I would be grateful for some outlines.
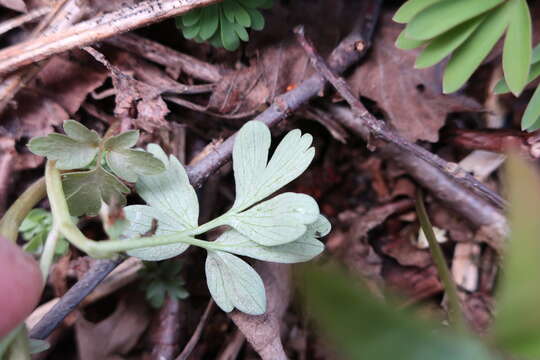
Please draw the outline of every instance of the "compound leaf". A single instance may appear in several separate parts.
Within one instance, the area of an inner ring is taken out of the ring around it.
[[[220,16],[220,28],[221,40],[224,48],[230,51],[234,51],[239,47],[240,43],[239,39],[234,30],[233,23],[229,21],[226,17],[222,12]]]
[[[307,229],[307,225],[314,223],[317,219],[319,215],[319,209],[315,200],[311,197],[304,194],[290,193],[283,193],[269,200],[263,202],[241,213],[231,213],[227,218],[227,224],[250,239],[259,244],[266,246],[273,246],[285,244],[296,240],[305,233]]]
[[[296,178],[305,171],[313,159],[315,152],[311,146],[312,138],[309,134],[302,135],[298,129],[289,132],[283,139],[276,149],[270,161],[266,165],[271,138],[270,132],[265,124],[255,121],[250,121],[241,128],[234,145],[233,152],[233,164],[236,187],[236,199],[231,210],[240,211],[265,198]]]
[[[509,88],[515,96],[519,96],[527,83],[532,55],[532,31],[531,18],[528,6],[526,0],[511,0],[512,9],[509,12],[509,25],[505,40],[503,52],[503,68],[506,81]]]
[[[141,150],[125,149],[108,152],[106,156],[108,166],[109,166],[114,173],[129,182],[136,182],[139,175],[153,175],[161,173],[165,168],[164,164],[149,153]]]
[[[203,13],[200,24],[200,30],[199,35],[203,40],[207,40],[211,38],[216,32],[218,28],[219,22],[219,5],[211,5],[202,9]]]
[[[431,41],[418,57],[415,63],[415,68],[424,68],[432,66],[441,61],[467,40],[485,18],[485,16],[481,15],[455,27],[454,28]]]
[[[444,71],[443,84],[444,93],[450,93],[459,90],[465,83],[479,66],[489,53],[506,29],[508,22],[509,3],[506,3],[501,6],[489,14],[467,41],[460,46],[453,54]]]
[[[258,10],[250,8],[245,9],[247,10],[250,16],[251,20],[251,28],[255,30],[259,31],[263,29],[265,25],[265,21],[263,16],[262,15]]]
[[[467,0],[443,0],[427,8],[414,17],[408,24],[405,30],[409,39],[426,40],[434,38],[460,24],[492,9],[505,1],[503,0],[477,0],[473,1]]]
[[[307,225],[307,230],[299,239],[287,244],[275,246],[263,246],[251,240],[235,230],[230,230],[222,234],[215,242],[222,250],[242,256],[247,256],[259,260],[280,263],[296,263],[308,261],[320,254],[324,249],[324,244],[318,240],[318,238],[327,235],[330,230],[330,224],[324,216],[320,215],[318,219],[315,223]]]
[[[118,135],[110,137],[111,138],[106,139],[103,146],[106,151],[110,151],[123,149],[127,149],[135,146],[139,138],[139,131],[135,130],[131,130],[122,133]]]
[[[46,136],[31,139],[28,145],[31,152],[38,155],[47,157],[50,160],[57,160],[56,167],[63,170],[70,170],[83,168],[89,165],[95,158],[99,149],[99,137],[97,133],[88,129],[83,125],[73,120],[68,120],[64,122],[64,130],[67,135],[52,133]]]
[[[148,233],[155,227],[155,235],[167,235],[180,232],[184,227],[183,223],[179,222],[177,218],[171,214],[149,206],[143,205],[132,205],[124,208],[126,218],[129,222],[129,228],[122,234],[129,238],[138,237]],[[136,249],[128,251],[128,255],[136,257],[146,261],[159,261],[178,256],[190,246],[182,243]]]
[[[102,200],[109,205],[113,204],[124,206],[126,202],[125,194],[129,193],[129,189],[114,176],[102,168],[98,167],[89,171],[68,173],[63,176],[63,188],[70,212],[74,216],[81,216],[85,214],[90,216],[94,216],[98,214],[100,209]]]
[[[187,174],[184,168],[177,158],[172,155],[168,157],[158,145],[152,144],[147,146],[147,151],[152,154],[165,165],[165,171],[155,175],[141,175],[137,181],[136,186],[137,193],[145,200],[148,205],[174,217],[178,224],[178,231],[197,227],[198,223],[199,208],[197,196],[189,181]]]
[[[407,23],[412,20],[413,17],[426,8],[441,0],[409,0],[404,3],[393,16],[393,21],[400,23]]]
[[[213,299],[220,308],[225,312],[229,312],[236,308],[245,313],[253,315],[258,315],[263,314],[266,310],[266,302],[265,289],[262,280],[255,270],[247,263],[234,255],[220,251],[208,251],[205,267],[208,287]]]

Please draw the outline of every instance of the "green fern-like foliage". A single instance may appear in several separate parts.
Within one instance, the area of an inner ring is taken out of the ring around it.
[[[177,28],[181,30],[185,38],[193,40],[197,42],[208,42],[214,46],[220,48],[224,48],[230,51],[236,50],[239,46],[241,41],[249,41],[249,35],[246,29],[262,30],[265,24],[265,20],[259,10],[270,8],[273,4],[273,0],[225,0],[222,2],[201,8],[195,9],[177,18],[176,21]]]
[[[451,93],[460,89],[469,79],[489,54],[499,40],[504,36],[504,44],[502,60],[504,75],[504,82],[497,86],[496,92],[510,91],[516,96],[520,95],[528,83],[537,76],[535,66],[538,61],[536,51],[533,54],[531,16],[526,0],[409,0],[403,4],[393,18],[397,22],[407,25],[396,41],[396,47],[406,50],[423,47],[415,63],[415,68],[424,68],[432,66],[449,57],[443,75],[443,89],[445,93]],[[522,129],[531,131],[540,128],[540,89],[532,99],[522,121]]]

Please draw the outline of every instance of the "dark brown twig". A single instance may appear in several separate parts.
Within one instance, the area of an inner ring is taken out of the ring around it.
[[[102,260],[101,264],[109,264],[109,267],[93,268],[74,286],[67,292],[53,308],[30,332],[30,337],[38,339],[45,339],[63,320],[117,265],[114,260]],[[366,54],[380,11],[382,0],[374,0],[369,2],[365,17],[361,20],[359,24],[333,51],[328,61],[333,70],[340,73],[359,60]],[[325,80],[320,75],[314,75],[304,81],[294,89],[276,98],[271,106],[254,119],[273,126],[289,116],[297,109],[319,93],[324,88]],[[196,188],[200,187],[210,175],[216,171],[229,160],[232,153],[235,135],[233,135],[193,166],[187,168],[188,176],[192,185]],[[83,282],[91,285],[76,286]]]
[[[212,298],[208,303],[204,312],[193,334],[181,353],[174,360],[187,360],[197,344],[201,336],[203,330],[214,307],[214,303]]]
[[[362,103],[353,93],[349,86],[344,79],[340,77],[327,65],[325,61],[316,51],[311,41],[306,38],[303,27],[296,27],[295,33],[299,42],[310,58],[313,65],[320,74],[334,86],[339,93],[349,104],[353,112],[365,125],[370,131],[371,135],[378,139],[394,144],[404,151],[410,153],[427,162],[448,175],[455,181],[487,200],[499,208],[504,208],[507,202],[500,196],[488,188],[454,163],[450,163],[445,161],[436,155],[417,145],[406,140],[388,127],[385,122],[377,119],[370,113],[367,110]]]

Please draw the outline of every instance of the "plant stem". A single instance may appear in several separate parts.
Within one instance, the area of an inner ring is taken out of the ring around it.
[[[17,238],[19,226],[32,208],[46,196],[45,178],[40,178],[25,191],[12,205],[5,214],[0,221],[0,234],[10,240],[15,242]]]
[[[438,275],[442,282],[447,296],[449,305],[448,313],[449,321],[456,330],[465,331],[467,328],[456,285],[447,265],[444,255],[440,246],[436,239],[435,234],[424,204],[422,191],[419,189],[416,194],[416,209],[419,219],[421,227],[428,241],[431,254],[435,265],[437,269]]]
[[[221,216],[206,224],[200,227],[179,232],[175,234],[147,237],[116,240],[108,240],[97,242],[87,238],[76,226],[72,221],[63,191],[60,174],[53,161],[48,161],[46,167],[46,177],[47,191],[55,224],[57,224],[60,232],[75,246],[89,254],[90,256],[98,258],[107,258],[116,255],[116,253],[137,249],[179,243],[183,243],[200,247],[207,249],[216,249],[219,247],[211,242],[196,239],[192,237],[208,230],[224,224],[225,216]]]
[[[50,267],[53,261],[58,240],[60,236],[60,232],[59,227],[56,222],[54,222],[51,230],[48,235],[44,245],[43,251],[40,258],[40,267],[42,274],[45,285],[47,279]]]

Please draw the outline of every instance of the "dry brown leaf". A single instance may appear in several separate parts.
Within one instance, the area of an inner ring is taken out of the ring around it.
[[[82,316],[77,319],[75,326],[79,357],[82,360],[120,360],[138,344],[140,337],[147,328],[150,321],[149,311],[141,297],[133,296],[126,297],[120,300],[114,313],[107,318],[97,323],[93,323],[83,318]]]
[[[22,0],[0,0],[0,6],[1,6],[20,12],[27,12],[27,8],[25,2]]]
[[[62,106],[47,97],[30,90],[22,90],[16,97],[16,101],[15,106],[9,107],[0,118],[0,134],[4,134],[16,140],[24,137],[29,138],[37,136],[42,136],[54,131],[53,126],[61,125],[63,121],[68,119],[69,116]]]
[[[374,42],[371,55],[366,62],[359,66],[350,78],[350,83],[355,93],[377,102],[378,107],[386,114],[387,118],[400,134],[411,141],[422,140],[437,142],[439,137],[438,131],[444,124],[448,113],[466,111],[481,111],[482,107],[473,99],[462,94],[443,95],[441,86],[442,82],[442,68],[440,64],[426,69],[414,69],[415,58],[419,54],[419,50],[404,51],[395,47],[395,40],[403,27],[391,20],[392,13],[388,12],[382,17],[380,26]]]
[[[254,265],[265,285],[267,300],[267,310],[265,314],[257,316],[249,315],[236,311],[228,314],[263,360],[286,360],[287,358],[281,340],[281,333],[280,328],[281,320],[287,308],[289,303],[291,287],[290,278],[290,265],[264,262],[258,262]]]
[[[97,68],[88,64],[82,64],[78,62],[68,60],[62,57],[56,56],[49,61],[40,72],[38,76],[38,82],[40,87],[45,94],[62,106],[70,114],[74,114],[79,108],[84,101],[87,95],[103,84],[108,76],[106,69],[102,68]]]

